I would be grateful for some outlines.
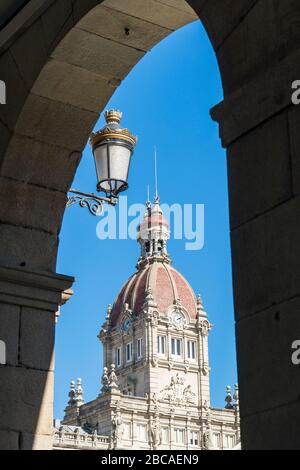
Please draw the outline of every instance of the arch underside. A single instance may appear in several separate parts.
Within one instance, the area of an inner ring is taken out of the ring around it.
[[[299,257],[300,169],[299,110],[291,104],[290,82],[300,77],[300,5],[292,0],[281,2],[274,0],[146,0],[85,0],[42,0],[28,3],[0,32],[0,77],[7,85],[7,105],[0,107],[0,273],[1,331],[6,341],[8,364],[0,367],[0,406],[3,411],[0,417],[0,445],[13,448],[47,447],[52,430],[54,311],[58,308],[62,291],[72,284],[72,279],[55,273],[58,236],[65,208],[66,196],[90,132],[110,97],[135,64],[156,44],[173,31],[199,17],[203,22],[217,56],[223,85],[225,99],[211,111],[212,117],[219,122],[221,139],[227,150],[232,254],[242,426],[242,440],[244,448],[300,448],[300,436],[294,421],[299,422],[300,410],[298,398],[299,374],[289,359],[290,347],[298,330],[298,308],[300,269]],[[286,383],[296,384],[286,391]],[[38,329],[39,337],[32,335]]]

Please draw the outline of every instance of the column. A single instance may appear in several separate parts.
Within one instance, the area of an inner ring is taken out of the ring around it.
[[[51,449],[52,445],[53,415],[54,353],[55,323],[57,311],[62,298],[62,293],[72,285],[73,278],[56,274],[32,272],[28,270],[0,267],[0,339],[5,342],[7,350],[6,364],[0,366],[0,405],[2,410],[0,420],[0,447],[14,449]]]

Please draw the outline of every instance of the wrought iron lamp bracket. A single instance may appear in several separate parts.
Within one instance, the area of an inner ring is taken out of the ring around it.
[[[114,206],[117,204],[118,198],[114,196],[106,197],[99,197],[92,193],[87,193],[80,191],[71,188],[69,191],[67,200],[66,207],[69,207],[73,205],[78,204],[82,207],[87,207],[90,213],[95,216],[99,216],[102,215],[105,202],[109,204]]]

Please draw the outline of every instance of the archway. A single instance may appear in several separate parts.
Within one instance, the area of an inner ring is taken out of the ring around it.
[[[88,86],[89,94],[78,94],[78,84],[95,82],[102,89],[103,105],[128,70],[160,36],[192,19],[184,2],[173,0],[150,0],[148,9],[138,10],[140,3],[134,0],[102,2],[64,1],[40,2],[37,10],[30,1],[0,34],[2,79],[7,83],[7,106],[1,108],[1,242],[0,246],[2,321],[7,350],[7,366],[1,366],[3,412],[0,423],[4,444],[14,448],[47,445],[51,428],[52,384],[53,371],[51,366],[54,332],[54,315],[62,291],[72,283],[72,279],[54,274],[58,235],[65,205],[65,193],[73,177],[82,148],[97,117],[93,87]],[[232,247],[243,443],[245,448],[299,447],[299,435],[291,425],[299,410],[297,387],[291,387],[282,394],[286,381],[298,383],[297,370],[289,359],[290,347],[297,331],[297,301],[299,290],[299,270],[297,241],[299,237],[299,219],[298,109],[290,106],[290,85],[299,72],[298,59],[299,33],[294,18],[299,18],[300,8],[291,0],[285,2],[254,0],[218,3],[213,0],[188,0],[204,23],[217,55],[224,88],[225,101],[213,110],[212,116],[220,122],[222,140],[228,151]],[[100,20],[112,9],[118,19],[116,29],[107,30],[113,23],[92,20],[101,8]],[[140,25],[142,43],[128,44],[132,22]],[[105,61],[111,75],[103,77],[99,71]],[[106,35],[88,31],[100,25],[106,28]],[[38,338],[30,333],[37,330],[42,334]],[[78,22],[87,12],[80,29]],[[116,65],[115,52],[120,59]]]
[[[233,318],[226,165],[225,152],[219,144],[217,125],[210,118],[208,111],[212,105],[222,99],[222,88],[217,64],[210,42],[200,21],[195,21],[173,33],[154,47],[134,68],[111,98],[106,108],[119,107],[123,112],[122,123],[139,137],[131,168],[129,189],[121,198],[116,209],[106,206],[111,224],[107,227],[107,212],[100,218],[91,217],[79,207],[74,206],[65,212],[60,238],[58,272],[72,272],[75,277],[74,295],[63,309],[56,331],[55,397],[54,401],[55,419],[63,418],[71,378],[82,377],[86,402],[95,399],[101,388],[100,377],[104,364],[102,348],[96,335],[104,322],[108,303],[113,303],[122,284],[133,274],[140,252],[135,232],[128,236],[128,228],[135,217],[126,212],[135,208],[137,203],[144,204],[147,193],[147,184],[150,183],[150,198],[154,197],[154,167],[153,144],[157,145],[160,202],[169,207],[175,203],[177,218],[187,219],[187,213],[192,207],[194,231],[198,227],[197,242],[194,234],[190,246],[186,237],[190,237],[191,224],[174,228],[174,213],[171,218],[171,238],[167,243],[173,266],[186,276],[196,293],[200,293],[210,320],[214,326],[209,341],[211,400],[212,406],[224,408],[225,386],[236,382],[234,323]],[[72,186],[88,191],[94,188],[95,174],[90,144],[85,149]],[[205,233],[202,247],[200,210],[204,204]],[[95,128],[100,129],[105,123],[103,114]],[[185,232],[180,240],[173,239],[179,232]],[[198,214],[196,223],[196,203]]]

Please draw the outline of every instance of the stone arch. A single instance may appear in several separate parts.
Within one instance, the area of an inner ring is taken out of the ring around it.
[[[193,0],[148,0],[146,5],[138,0],[66,0],[45,0],[37,3],[29,1],[0,33],[0,70],[7,87],[7,105],[0,107],[0,201],[0,245],[1,321],[4,326],[9,321],[7,366],[0,369],[4,385],[1,389],[1,408],[5,408],[0,423],[3,446],[15,448],[46,447],[50,444],[53,370],[54,313],[58,307],[62,292],[72,284],[72,278],[55,274],[58,235],[64,211],[66,193],[80,159],[81,152],[98,114],[122,79],[146,51],[171,31],[194,19],[196,13],[203,22],[218,58],[225,99],[212,110],[212,117],[219,122],[222,142],[227,147],[232,249],[243,444],[245,448],[299,447],[299,434],[289,425],[300,411],[296,387],[282,394],[286,381],[297,383],[296,371],[287,359],[295,330],[299,289],[299,193],[300,189],[298,124],[300,115],[297,107],[291,107],[290,83],[299,77],[300,7],[292,0],[243,0],[239,1]],[[25,403],[19,390],[29,394]],[[282,315],[289,320],[280,322]],[[41,333],[34,337],[32,331]]]

